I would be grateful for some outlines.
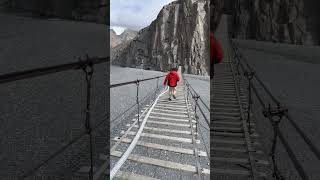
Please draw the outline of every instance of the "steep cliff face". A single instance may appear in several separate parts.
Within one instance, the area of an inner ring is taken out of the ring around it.
[[[233,9],[233,23],[234,37],[242,39],[252,39],[285,43],[300,44],[314,44],[318,42],[316,35],[317,30],[311,24],[309,17],[313,15],[308,12],[309,8],[305,8],[305,4],[310,4],[311,0],[236,0]]]
[[[116,54],[112,60],[114,64],[125,66],[164,71],[166,71],[173,66],[182,65],[182,69],[184,72],[192,74],[207,75],[209,71],[209,42],[208,38],[209,26],[208,22],[209,18],[209,0],[178,0],[163,7],[156,19],[151,24],[151,25],[139,31],[137,37],[127,44],[120,53]]]
[[[18,9],[27,12],[32,13],[35,15],[46,16],[48,17],[53,16],[63,18],[79,20],[96,22],[106,24],[109,20],[108,16],[109,12],[108,4],[107,0],[68,0],[70,1],[62,0],[27,0],[29,1],[21,0],[10,0],[6,2],[8,3],[3,4],[7,9],[12,10]]]

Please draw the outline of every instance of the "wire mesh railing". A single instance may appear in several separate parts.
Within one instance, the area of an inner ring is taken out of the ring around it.
[[[124,154],[121,157],[114,166],[110,172],[110,178],[113,179],[116,174],[125,162],[131,152],[135,146],[138,139],[144,127],[145,122],[146,124],[146,119],[149,115],[149,113],[145,114],[148,110],[144,110],[141,114],[140,111],[140,104],[145,98],[150,97],[153,95],[154,99],[156,99],[151,103],[153,104],[151,108],[154,107],[155,104],[159,97],[157,97],[157,93],[158,93],[160,89],[159,86],[159,82],[160,78],[165,77],[165,75],[161,75],[163,76],[158,76],[150,78],[142,79],[138,79],[134,81],[132,81],[110,85],[111,89],[112,88],[134,84],[136,85],[136,101],[137,109],[136,118],[127,131],[122,137],[118,139],[116,143],[112,146],[111,151],[114,151],[121,142],[123,137],[124,139],[125,137],[132,127],[136,126],[136,122],[138,125],[139,130],[136,137],[134,138]],[[149,81],[152,80],[156,80],[154,79],[158,80],[156,82],[156,87],[154,91],[152,91],[148,94],[141,100],[139,98],[139,94],[140,89],[139,87],[142,81],[143,82]],[[145,117],[141,125],[140,122],[140,117],[142,116],[145,115]],[[97,174],[96,176],[97,178],[101,176],[101,174]],[[134,105],[129,108],[130,109],[135,106]],[[166,91],[162,92],[163,93]]]
[[[268,119],[272,127],[273,132],[272,139],[271,149],[269,155],[272,162],[273,173],[273,177],[279,180],[286,179],[280,169],[278,165],[277,159],[281,159],[281,156],[276,157],[276,150],[279,145],[279,139],[294,167],[301,179],[306,180],[310,179],[310,174],[308,175],[306,170],[302,163],[299,159],[295,150],[290,144],[287,138],[285,138],[285,133],[280,127],[280,123],[284,121],[284,117],[288,120],[284,122],[291,124],[294,128],[295,131],[304,142],[312,153],[320,160],[320,151],[305,133],[295,122],[290,115],[288,110],[285,105],[280,102],[271,92],[255,71],[250,65],[245,57],[241,53],[236,43],[229,37],[229,42],[231,46],[234,57],[232,63],[235,64],[238,74],[240,82],[245,78],[248,92],[248,106],[246,120],[249,125],[249,129],[251,134],[251,126],[252,122],[251,117],[253,106],[253,96],[256,97],[257,101],[262,108],[262,113],[264,117]]]
[[[205,149],[208,156],[207,157],[209,160],[210,156],[210,150],[205,142],[203,133],[199,130],[199,125],[204,129],[209,132],[210,132],[210,117],[207,117],[206,113],[205,112],[206,110],[209,114],[210,112],[210,110],[208,106],[203,100],[200,95],[196,92],[192,86],[188,81],[182,73],[182,77],[184,81],[185,87],[186,93],[187,91],[187,95],[186,97],[188,102],[190,102],[190,95],[193,101],[192,105],[194,109],[194,114],[196,122],[196,138],[198,138],[198,134],[200,134],[202,141],[204,144]],[[204,125],[200,122],[198,114],[198,109],[206,124]],[[202,105],[203,105],[204,109],[201,106],[199,102],[199,99]]]
[[[92,108],[91,110],[92,82],[92,78],[94,74],[94,66],[105,63],[109,62],[109,57],[90,57],[87,55],[83,61],[80,57],[78,62],[71,63],[53,66],[23,71],[10,73],[6,74],[0,75],[0,84],[9,84],[13,82],[25,80],[42,76],[46,76],[48,75],[66,71],[77,70],[83,71],[85,77],[86,87],[86,95],[85,100],[86,104],[85,109],[85,120],[84,124],[86,131],[80,134],[75,137],[70,141],[50,155],[44,160],[32,167],[21,175],[18,179],[25,179],[31,176],[37,172],[40,168],[46,165],[58,156],[64,152],[71,146],[77,142],[85,136],[89,136],[90,158],[90,171],[89,176],[92,180],[93,172],[93,155],[92,132],[94,131],[103,123],[107,120],[105,119],[93,126],[92,127],[91,116]]]
[[[140,107],[142,102],[147,99],[152,97],[153,94],[154,98],[156,94],[159,90],[159,82],[160,78],[164,77],[164,75],[160,76],[158,76],[150,78],[140,79],[134,80],[136,81],[131,81],[120,83],[110,85],[111,90],[113,88],[129,85],[134,84],[136,85],[136,103],[131,106],[121,113],[118,116],[111,120],[111,122],[115,122],[118,118],[122,117],[124,114],[128,112],[132,109],[137,106],[137,111],[138,125],[140,128],[139,120],[140,122]],[[156,80],[154,79],[158,80],[156,82],[156,86],[155,90],[150,92],[145,96],[141,99],[140,98],[139,91],[140,83],[152,80]]]

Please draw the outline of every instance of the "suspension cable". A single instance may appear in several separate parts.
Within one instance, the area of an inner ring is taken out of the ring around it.
[[[274,155],[277,143],[277,138],[279,138],[288,154],[295,168],[302,179],[309,179],[305,171],[295,155],[292,150],[289,144],[284,137],[281,132],[279,126],[280,121],[283,116],[288,117],[289,116],[287,108],[281,108],[280,102],[275,98],[270,91],[261,80],[255,72],[254,76],[257,81],[263,88],[272,100],[272,101],[276,103],[278,108],[277,111],[271,109],[270,104],[268,110],[254,85],[251,83],[251,87],[256,96],[260,103],[263,107],[264,111],[263,112],[265,117],[269,119],[273,127],[273,141],[271,150],[270,154],[273,164],[273,176],[279,179],[285,178],[281,175],[279,168],[277,166]],[[312,151],[319,159],[320,155],[319,151],[311,142],[307,137],[295,123],[294,127],[309,146]],[[241,65],[242,70],[248,73],[243,66],[241,62],[245,62],[250,72],[253,72],[253,69],[238,51],[235,47],[231,39],[229,39],[233,48],[236,58]],[[276,112],[278,113],[282,112],[281,117],[277,113],[276,115],[280,117],[278,121],[273,120],[273,114],[271,114]],[[292,118],[289,122],[293,123]],[[247,76],[249,83],[250,86],[250,81]]]
[[[197,95],[195,96],[199,96],[199,98],[202,103],[209,112],[210,110],[210,108],[206,105],[208,104],[204,103],[203,99],[201,98],[191,85],[190,84],[190,89]],[[188,79],[184,79],[187,83],[188,84],[190,83],[186,80]]]
[[[192,88],[192,87],[184,77],[183,76],[185,83],[186,81],[186,86],[188,87],[187,89],[189,94],[189,91],[193,98],[194,97],[198,97],[198,99],[202,98],[196,93],[196,90],[195,92],[193,88],[194,93],[192,93],[192,92],[189,88],[189,87]],[[197,101],[195,101],[196,107],[197,105],[199,109],[206,122],[208,126],[210,126],[210,122],[206,116],[202,109]],[[205,106],[206,104],[202,101]],[[207,110],[210,111],[210,109]]]
[[[197,93],[196,95],[196,90],[195,92],[193,88],[193,90],[195,94],[192,93],[190,89],[191,88],[192,88],[191,86],[182,74],[182,76],[187,88],[187,94],[186,99],[187,97],[187,102],[189,102],[189,94],[193,97],[195,105],[195,116],[197,124],[196,125],[196,129],[198,133],[198,124],[200,124],[205,130],[210,131],[210,129],[208,129],[199,121],[199,117],[197,116],[196,109],[197,105],[202,115],[208,124],[209,127],[209,122],[207,118],[201,108],[197,101],[198,99],[202,99],[201,98]],[[210,155],[210,151],[208,149],[206,145],[206,143],[204,143],[205,149],[207,154],[207,158],[209,159]],[[200,131],[200,135],[203,141],[204,142],[204,138],[201,129]]]
[[[87,83],[86,110],[85,125],[86,131],[82,133],[67,144],[48,157],[47,159],[43,161],[21,176],[19,179],[24,179],[30,176],[43,166],[63,152],[69,147],[86,135],[89,135],[90,140],[90,165],[91,167],[89,176],[91,180],[93,176],[93,158],[92,135],[92,130],[90,122],[91,117],[90,112],[91,90],[91,82],[94,71],[93,70],[93,65],[96,64],[101,63],[105,61],[105,59],[101,60],[91,60],[87,55],[87,61],[81,61],[77,63],[74,63],[45,68],[43,68],[15,73],[12,73],[8,75],[4,75],[0,77],[1,80],[4,80],[1,82],[11,82],[17,80],[25,79],[44,75],[71,69],[82,69],[85,73],[85,78]]]
[[[111,120],[110,123],[112,123],[122,116],[136,106],[137,106],[137,103],[135,103],[123,112],[121,113],[116,117]],[[141,100],[138,101],[143,102],[147,99],[148,99],[153,95],[155,94],[153,93],[158,93],[156,92],[160,89],[158,88],[154,91],[152,91],[141,99]]]
[[[136,84],[138,80],[138,82],[140,82],[147,81],[160,78],[166,76],[164,75],[160,76],[157,76],[152,78],[140,79],[132,81],[126,82],[115,84],[110,85],[110,88],[113,88],[126,85],[132,84]]]
[[[2,84],[7,83],[19,80],[27,79],[46,75],[60,72],[70,70],[78,70],[89,65],[90,64],[94,65],[96,64],[105,63],[109,62],[109,57],[88,57],[88,55],[84,61],[83,61],[80,57],[78,62],[71,63],[54,66],[47,67],[17,72],[0,75],[0,84]]]
[[[289,114],[288,111],[285,115],[285,116],[289,121],[291,124],[302,138],[304,141],[308,146],[313,153],[317,158],[319,161],[320,159],[320,149],[315,146],[312,142],[311,140],[302,130],[293,119]],[[260,77],[255,72],[254,76],[257,81],[262,87],[269,96],[279,107],[281,104],[275,97],[262,81]],[[242,59],[239,58],[239,56],[237,56],[237,60],[240,62],[242,62],[241,60],[244,60],[244,62],[248,63],[244,56],[240,56],[242,57]],[[231,42],[233,46],[235,46],[235,44],[230,38],[230,42]],[[242,64],[243,63],[240,63],[242,68],[245,69]],[[248,66],[252,71],[253,69],[253,68],[249,66]],[[238,47],[234,47],[234,52],[236,51],[235,48],[237,48]],[[259,96],[259,100],[261,104],[261,99]]]
[[[91,84],[92,78],[94,71],[93,66],[94,65],[90,64],[89,65],[82,68],[85,73],[85,75],[87,86],[86,109],[86,113],[85,126],[87,133],[89,136],[90,155],[90,169],[89,176],[90,180],[93,180],[93,151],[92,136],[92,132],[90,120],[91,120],[90,107],[91,103]]]

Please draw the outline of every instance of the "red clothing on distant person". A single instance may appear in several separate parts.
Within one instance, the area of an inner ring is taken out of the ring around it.
[[[165,79],[163,85],[167,85],[171,87],[176,87],[177,85],[177,81],[181,80],[180,79],[180,78],[177,72],[173,70],[174,71],[171,71],[167,74]]]
[[[221,63],[221,62],[223,58],[223,51],[219,42],[214,38],[214,35],[211,31],[210,36],[210,59],[211,63],[217,64],[215,63]]]

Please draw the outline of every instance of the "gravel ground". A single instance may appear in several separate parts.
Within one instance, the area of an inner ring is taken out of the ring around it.
[[[0,179],[16,179],[49,156],[84,131],[86,86],[84,75],[81,71],[67,71],[50,75],[26,80],[22,80],[6,84],[2,84],[0,90],[0,120],[1,124],[0,129],[1,136],[0,141],[1,150],[0,155]],[[77,61],[75,57],[87,55],[94,56],[107,56],[107,26],[87,23],[57,20],[43,20],[0,14],[0,22],[5,25],[0,28],[0,74],[73,62]],[[76,143],[46,165],[29,178],[36,176],[43,179],[71,179],[73,172],[83,165],[88,165],[88,137],[84,136]],[[107,66],[102,65],[96,66],[92,86],[92,125],[101,120],[107,119],[108,110],[107,106],[108,100],[108,91]],[[109,138],[107,133],[108,123],[104,123],[100,128],[99,134],[94,131],[94,156],[103,151]]]

